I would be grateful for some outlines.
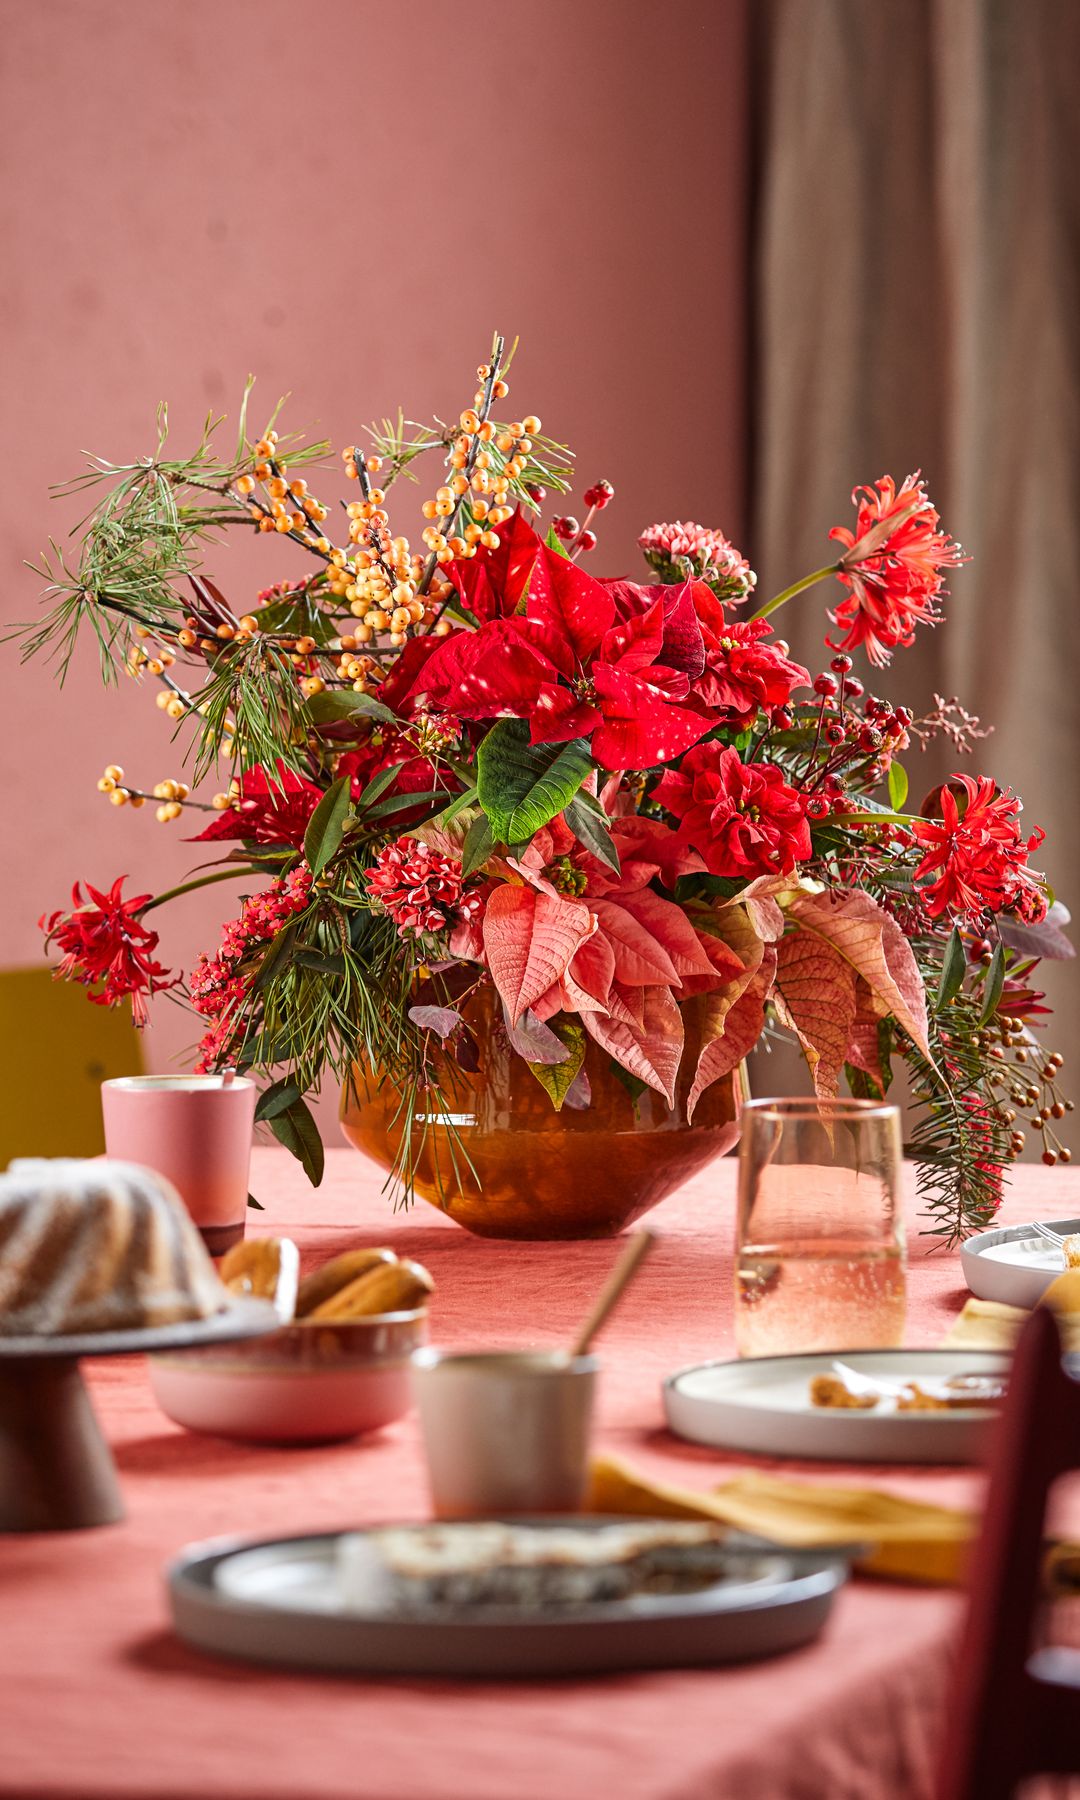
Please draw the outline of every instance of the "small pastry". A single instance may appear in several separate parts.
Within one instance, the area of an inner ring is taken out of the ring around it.
[[[382,1264],[357,1277],[305,1316],[305,1323],[340,1322],[387,1313],[412,1310],[426,1303],[435,1286],[429,1272],[416,1262],[403,1260]]]
[[[1080,1267],[1080,1233],[1074,1233],[1064,1237],[1062,1241],[1062,1249],[1066,1268],[1075,1268]]]
[[[818,1375],[810,1381],[810,1401],[816,1407],[861,1410],[871,1410],[877,1406],[877,1396],[870,1394],[855,1394],[838,1375]]]
[[[379,1247],[347,1251],[329,1260],[303,1277],[300,1282],[296,1301],[296,1316],[303,1319],[347,1285],[376,1267],[397,1261],[395,1254],[390,1248]]]
[[[292,1319],[295,1307],[299,1276],[299,1253],[292,1239],[246,1239],[228,1251],[220,1263],[220,1276],[227,1288],[238,1295],[271,1300],[282,1319]]]

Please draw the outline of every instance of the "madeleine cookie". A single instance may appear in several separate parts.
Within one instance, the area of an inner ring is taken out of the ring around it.
[[[229,1290],[239,1295],[271,1300],[282,1318],[292,1318],[295,1305],[299,1276],[299,1255],[295,1243],[288,1239],[248,1239],[232,1247],[222,1260],[219,1269],[220,1278]]]
[[[425,1304],[434,1289],[434,1282],[426,1269],[416,1262],[404,1260],[384,1263],[359,1276],[306,1315],[305,1322],[345,1322],[351,1319],[414,1309]]]
[[[303,1277],[300,1282],[297,1296],[296,1311],[297,1318],[307,1317],[342,1289],[377,1267],[393,1263],[397,1260],[394,1252],[388,1248],[380,1247],[347,1251],[329,1260]]]

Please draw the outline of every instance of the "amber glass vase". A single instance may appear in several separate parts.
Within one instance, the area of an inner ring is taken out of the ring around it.
[[[739,1105],[745,1093],[742,1069],[712,1085],[700,1098],[692,1125],[686,1124],[686,1101],[697,1057],[703,1000],[690,1000],[682,1007],[687,1040],[674,1110],[651,1088],[634,1100],[613,1071],[609,1056],[589,1038],[584,1065],[592,1088],[589,1108],[556,1112],[545,1090],[507,1043],[494,990],[483,987],[462,1008],[479,1048],[479,1072],[447,1071],[445,1112],[414,1110],[415,1191],[474,1234],[523,1239],[570,1239],[612,1236],[648,1211],[690,1176],[737,1143]],[[347,1140],[387,1170],[393,1166],[405,1126],[399,1089],[377,1083],[360,1063],[342,1094],[341,1123]],[[473,1176],[460,1153],[450,1155],[453,1135],[472,1163]],[[452,1129],[440,1121],[449,1113]]]

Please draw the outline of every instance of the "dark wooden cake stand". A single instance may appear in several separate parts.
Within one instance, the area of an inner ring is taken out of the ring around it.
[[[268,1301],[242,1300],[210,1318],[149,1329],[81,1334],[77,1336],[0,1338],[0,1533],[86,1528],[112,1523],[123,1517],[124,1509],[112,1455],[102,1433],[79,1367],[82,1358],[174,1350],[264,1335],[280,1327],[276,1311]]]

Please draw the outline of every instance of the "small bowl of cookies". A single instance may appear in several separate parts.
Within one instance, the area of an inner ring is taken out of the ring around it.
[[[208,1345],[195,1350],[153,1355],[148,1360],[155,1399],[169,1418],[188,1429],[249,1443],[299,1445],[339,1441],[381,1429],[407,1413],[411,1404],[409,1369],[412,1353],[427,1341],[427,1306],[435,1285],[424,1266],[382,1247],[364,1247],[342,1253],[301,1275],[297,1247],[290,1239],[251,1239],[234,1247],[220,1263],[220,1278],[232,1293],[271,1300],[282,1322],[278,1330],[237,1345]]]

